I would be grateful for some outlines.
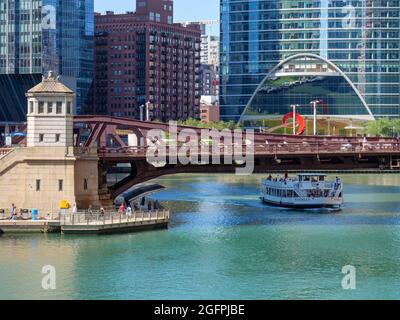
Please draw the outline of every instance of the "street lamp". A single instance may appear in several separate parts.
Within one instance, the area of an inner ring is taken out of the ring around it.
[[[150,110],[151,104],[149,100],[147,103],[146,101],[146,121],[150,121]]]
[[[145,105],[141,105],[140,107],[139,105],[140,113],[140,121],[144,121],[144,109]]]
[[[314,125],[313,123],[314,131],[314,136],[317,135],[317,105],[323,102],[322,100],[315,100],[310,102],[311,106],[312,104],[313,110],[313,119]]]
[[[150,101],[149,101],[144,104],[139,106],[140,112],[140,121],[150,121],[150,113],[151,105]],[[144,115],[144,108],[146,108],[146,112]],[[146,117],[146,119],[143,118]]]
[[[293,104],[294,105],[291,105],[292,110],[293,108],[293,135],[296,135],[296,125],[297,127],[296,120],[296,114],[297,116],[296,108],[300,106],[297,104]]]

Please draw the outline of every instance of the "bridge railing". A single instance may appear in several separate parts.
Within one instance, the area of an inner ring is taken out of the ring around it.
[[[269,153],[278,154],[297,153],[302,154],[307,153],[311,154],[334,153],[363,153],[386,152],[400,152],[400,143],[358,143],[354,144],[348,143],[293,143],[291,144],[285,143],[280,144],[260,145],[255,146],[255,154],[264,153],[262,154]]]
[[[8,154],[14,150],[11,148],[0,148],[0,159]]]
[[[83,212],[79,212],[75,214],[70,214],[60,215],[60,221],[61,225],[111,225],[125,223],[130,223],[152,221],[156,221],[169,219],[169,210],[156,210],[154,211],[133,211],[132,214],[121,214],[114,212],[109,211],[102,213],[98,211],[91,213]]]
[[[355,142],[325,142],[311,143],[307,142],[297,143],[288,143],[283,141],[282,143],[257,143],[251,146],[247,145],[221,144],[216,146],[201,146],[197,148],[198,154],[206,154],[214,155],[219,151],[221,155],[242,152],[243,154],[254,151],[255,154],[263,154],[267,155],[295,153],[301,154],[344,153],[363,153],[386,152],[400,152],[400,142]],[[168,155],[175,155],[178,150],[178,154],[184,150],[189,153],[188,148],[182,149],[180,148],[189,146],[183,143],[173,147],[168,147],[158,150],[157,147],[132,147],[110,148],[100,148],[98,151],[100,156],[108,157],[109,156],[120,156],[145,157],[148,151],[155,155],[164,153]]]

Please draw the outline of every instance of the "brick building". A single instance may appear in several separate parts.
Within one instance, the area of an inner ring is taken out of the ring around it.
[[[95,62],[92,112],[98,114],[105,114],[140,119],[140,108],[149,101],[150,120],[159,120],[163,121],[192,118],[199,118],[200,100],[200,50],[201,34],[200,27],[195,25],[185,26],[173,23],[173,0],[136,0],[136,12],[128,12],[124,14],[116,14],[109,12],[103,15],[95,14]]]

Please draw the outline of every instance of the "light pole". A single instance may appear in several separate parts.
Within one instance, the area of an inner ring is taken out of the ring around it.
[[[150,101],[146,102],[146,121],[150,121],[150,102],[148,102]]]
[[[297,104],[293,104],[294,105],[291,105],[292,110],[293,108],[293,135],[296,135],[296,125],[297,127],[296,120],[296,114],[297,116],[296,108],[300,106]]]
[[[142,105],[138,108],[140,108],[140,121],[144,121],[144,109],[145,105]]]
[[[313,124],[314,136],[318,135],[317,134],[317,105],[321,103],[323,101],[319,100],[310,101],[313,108]]]

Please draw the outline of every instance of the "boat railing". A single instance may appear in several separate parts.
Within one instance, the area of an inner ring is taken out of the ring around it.
[[[301,182],[297,182],[299,183],[294,184],[294,190],[298,195],[299,197],[304,199],[307,198],[307,193],[303,190],[302,186],[303,187]]]

